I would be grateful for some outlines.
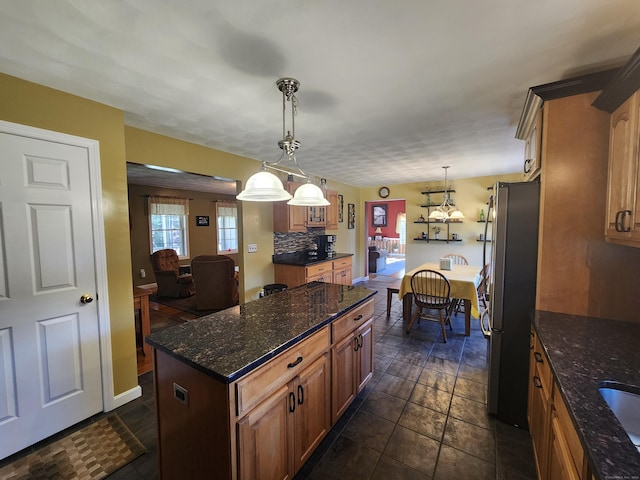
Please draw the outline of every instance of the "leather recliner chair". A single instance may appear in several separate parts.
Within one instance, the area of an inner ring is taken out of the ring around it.
[[[222,310],[233,306],[239,304],[239,298],[237,274],[235,271],[235,263],[233,259],[225,255],[201,255],[192,259],[191,265],[191,269],[196,289],[196,310]]]
[[[179,274],[179,258],[177,252],[173,249],[163,249],[155,252],[151,255],[151,259],[157,286],[157,295],[163,297],[188,297],[194,294],[195,290],[193,283],[193,279],[191,274]]]
[[[369,272],[374,273],[378,272],[385,269],[387,264],[387,250],[383,249],[378,250],[376,246],[370,246],[368,254],[369,254]]]

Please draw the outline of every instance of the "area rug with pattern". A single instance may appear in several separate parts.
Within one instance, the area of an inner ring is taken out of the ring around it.
[[[145,452],[145,448],[116,414],[112,414],[39,448],[35,451],[0,468],[0,478],[4,480],[42,480],[65,479],[94,480],[102,479],[124,466]]]

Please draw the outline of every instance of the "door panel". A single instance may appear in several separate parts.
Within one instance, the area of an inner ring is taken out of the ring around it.
[[[0,459],[5,457],[78,422],[102,410],[102,392],[97,302],[82,303],[79,298],[85,293],[95,298],[97,290],[93,232],[92,201],[88,148],[4,133],[0,133],[0,268],[0,395]]]

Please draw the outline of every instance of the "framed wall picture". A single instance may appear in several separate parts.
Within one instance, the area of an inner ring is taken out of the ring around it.
[[[354,229],[355,227],[355,204],[349,203],[348,204],[348,229]]]
[[[208,216],[196,216],[196,226],[209,226],[210,224],[210,217]]]
[[[343,223],[343,195],[339,194],[338,194],[338,221],[339,223]]]
[[[387,204],[374,204],[372,207],[372,225],[375,227],[387,227]]]

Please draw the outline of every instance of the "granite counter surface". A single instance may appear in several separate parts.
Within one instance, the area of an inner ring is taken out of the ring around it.
[[[617,479],[640,479],[640,454],[613,413],[599,393],[600,381],[614,381],[640,388],[640,323],[634,323],[537,311],[533,323],[539,338],[547,354],[554,375],[582,442],[593,473],[598,480]]]
[[[281,254],[272,256],[272,262],[275,264],[283,264],[297,266],[305,266],[312,265],[317,263],[330,261],[342,258],[353,256],[351,253],[335,253],[330,257],[319,253],[317,257],[310,257],[307,251],[302,252],[297,252]]]
[[[317,282],[313,282],[277,293],[151,334],[144,339],[148,344],[225,383],[230,383],[267,361],[373,296],[377,291],[365,288]]]

